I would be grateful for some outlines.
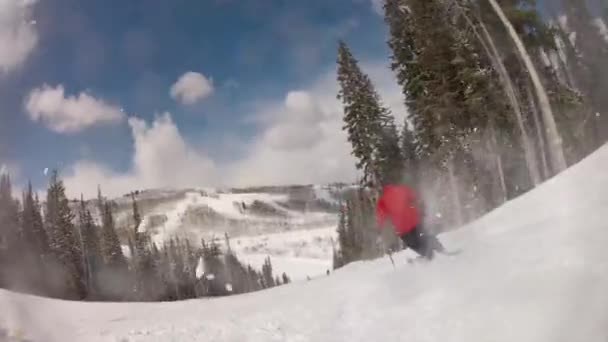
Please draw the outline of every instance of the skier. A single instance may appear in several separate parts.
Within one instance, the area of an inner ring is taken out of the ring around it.
[[[379,229],[383,229],[387,218],[389,219],[395,231],[405,245],[413,250],[422,257],[431,260],[435,251],[444,252],[443,247],[435,236],[425,233],[423,228],[421,219],[423,215],[422,210],[423,207],[413,191],[405,185],[399,184],[387,184],[383,186],[382,193],[377,202],[376,209],[377,224]]]

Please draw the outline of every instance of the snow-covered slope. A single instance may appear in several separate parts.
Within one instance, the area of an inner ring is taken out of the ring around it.
[[[193,238],[207,237],[213,234],[223,236],[226,231],[231,236],[263,234],[314,228],[335,223],[340,195],[346,189],[330,186],[293,186],[289,187],[275,187],[221,190],[215,189],[165,190],[149,190],[137,193],[136,197],[143,219],[142,229],[149,231],[158,244],[175,235],[187,235]],[[113,199],[116,204],[114,210],[118,228],[127,229],[133,226],[130,196]],[[90,205],[95,207],[93,200]]]
[[[266,257],[271,257],[276,274],[287,273],[292,280],[304,279],[325,273],[332,266],[331,240],[335,239],[340,199],[354,187],[345,185],[309,185],[264,187],[240,189],[156,189],[137,192],[136,197],[143,220],[138,229],[149,232],[154,242],[159,246],[172,237],[176,236],[189,238],[196,244],[201,238],[214,239],[223,245],[225,232],[232,238],[233,248],[240,260],[260,269]],[[128,252],[126,231],[134,229],[132,214],[132,203],[129,195],[113,199],[116,223],[124,245],[122,249]],[[92,212],[97,213],[97,204],[95,200],[88,202]]]
[[[22,331],[34,341],[442,341],[503,341],[508,342],[545,341],[549,342],[606,341],[608,329],[608,152],[607,146],[532,192],[513,201],[466,227],[442,236],[448,249],[462,249],[462,254],[453,257],[441,256],[431,263],[410,265],[406,261],[409,251],[395,255],[395,269],[387,258],[352,264],[330,275],[269,290],[240,296],[169,303],[130,304],[66,302],[0,292],[1,325],[12,331]]]
[[[297,281],[324,274],[328,270],[332,270],[332,239],[336,242],[336,225],[330,225],[319,229],[300,230],[253,236],[240,237],[232,240],[231,247],[238,257],[246,263],[251,264],[254,268],[261,269],[266,257],[270,255],[274,274],[279,275],[286,273],[292,281]]]

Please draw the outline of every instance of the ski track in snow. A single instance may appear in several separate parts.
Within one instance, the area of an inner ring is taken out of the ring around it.
[[[395,268],[387,258],[350,264],[328,276],[249,294],[222,298],[207,298],[168,303],[85,303],[46,299],[0,290],[0,326],[11,332],[21,332],[33,341],[129,341],[414,341],[570,342],[575,341],[595,342],[606,341],[608,330],[608,226],[606,218],[608,203],[608,145],[531,192],[506,204],[466,227],[440,236],[448,250],[463,249],[462,254],[453,257],[439,256],[433,262],[407,263],[410,252],[406,251],[394,255]]]

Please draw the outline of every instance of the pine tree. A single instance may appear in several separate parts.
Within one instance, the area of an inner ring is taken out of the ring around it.
[[[18,206],[15,200],[12,196],[12,187],[10,177],[8,174],[0,174],[0,224],[3,242],[8,247],[18,242],[20,234],[20,230],[18,226],[19,219],[18,216]]]
[[[523,70],[527,73],[529,77],[526,82],[532,82],[535,98],[538,102],[539,111],[542,115],[543,125],[544,130],[538,130],[546,136],[539,139],[545,138],[548,144],[546,152],[551,162],[552,171],[557,172],[563,171],[567,166],[564,154],[562,139],[558,130],[553,110],[548,95],[540,77],[534,62],[529,53],[528,50],[521,37],[522,33],[517,32],[512,22],[506,15],[501,5],[494,0],[487,0],[493,11],[497,16],[504,27],[515,48],[514,50],[521,63],[523,64]]]
[[[272,264],[270,258],[271,257],[267,257],[263,265],[262,269],[263,281],[265,285],[266,288],[270,288],[275,286],[276,285],[275,280],[273,276]]]
[[[15,276],[19,274],[19,264],[17,263],[21,245],[21,234],[19,226],[19,215],[18,204],[12,196],[12,187],[9,174],[0,174],[0,286],[6,287],[13,286],[18,286],[21,284],[15,284]]]
[[[99,243],[98,231],[90,211],[87,207],[85,202],[81,195],[81,199],[78,214],[83,249],[85,264],[85,276],[87,287],[87,291],[92,298],[99,296],[98,282],[98,273],[101,269],[103,265],[103,260]]]
[[[198,262],[198,256],[196,252],[190,243],[189,239],[185,239],[183,246],[184,268],[185,281],[185,285],[183,290],[186,294],[186,298],[195,298],[196,296],[195,281],[196,283],[196,269]]]
[[[97,207],[97,216],[99,219],[99,225],[103,227],[103,223],[105,212],[105,200],[103,196],[102,195],[101,188],[98,184],[97,204],[96,209]]]
[[[225,233],[225,242],[227,250],[224,256],[224,262],[226,269],[227,277],[226,281],[233,287],[231,292],[235,294],[246,292],[247,276],[246,270],[242,266],[240,262],[236,256],[231,249],[229,237],[227,233]]]
[[[381,137],[377,149],[376,164],[379,172],[380,184],[392,183],[404,181],[402,173],[404,165],[402,152],[400,144],[399,134],[396,125],[390,119],[384,126],[381,131]]]
[[[423,100],[428,91],[426,79],[428,78],[426,71],[420,63],[421,48],[415,38],[420,34],[410,2],[402,0],[386,0],[385,5],[385,20],[389,27],[390,36],[388,44],[392,52],[391,59],[391,68],[396,74],[397,80],[401,87],[410,116],[409,117],[419,142],[419,154],[425,157],[429,156],[441,144],[440,135],[433,128],[438,126],[438,115],[421,115],[425,107]],[[433,45],[441,42],[432,42]]]
[[[101,237],[101,250],[106,266],[112,268],[126,268],[127,263],[123,253],[119,239],[116,231],[115,224],[111,207],[110,202],[104,201],[103,206],[103,213]]]
[[[21,231],[22,233],[20,246],[22,250],[22,257],[21,257],[23,273],[28,273],[27,278],[30,283],[28,287],[38,294],[47,294],[47,286],[46,282],[47,276],[47,261],[50,256],[50,252],[47,235],[43,225],[38,199],[34,197],[31,183],[28,183],[28,187],[23,196],[23,209],[21,215]]]
[[[543,168],[541,177],[545,178],[565,168],[564,150],[571,141],[564,141],[561,136],[566,133],[560,123],[564,118],[561,108],[556,107],[558,98],[564,94],[570,93],[567,88],[560,85],[558,93],[545,92],[547,87],[559,85],[550,76],[541,56],[556,52],[555,33],[543,20],[534,0],[493,1],[479,1],[478,16],[483,23],[496,46],[508,71],[509,78],[513,80],[517,92],[517,96],[521,102],[525,122],[523,124],[530,128],[528,134],[532,137],[535,158]],[[540,181],[532,179],[536,186]],[[524,152],[529,153],[528,149],[525,145]]]
[[[461,0],[450,5],[438,0],[387,0],[385,7],[385,20],[389,26],[392,68],[395,72],[410,113],[402,134],[403,148],[409,150],[408,154],[416,156],[413,169],[428,171],[424,175],[419,172],[413,174],[404,173],[407,178],[417,178],[414,186],[428,188],[428,182],[445,182],[451,186],[452,203],[448,205],[455,208],[455,221],[462,222],[465,217],[462,212],[469,194],[462,194],[457,185],[462,182],[465,188],[474,188],[480,184],[493,184],[491,173],[487,172],[487,162],[474,157],[475,151],[486,150],[489,141],[498,141],[497,136],[486,132],[495,132],[499,123],[506,132],[513,132],[512,120],[505,119],[507,105],[500,90],[501,81],[488,54],[489,47],[485,40],[480,40],[481,30],[467,16],[463,21]],[[495,161],[493,168],[500,169],[499,174],[504,174],[504,156]],[[478,193],[479,197],[493,197],[493,193],[485,191]],[[481,202],[493,202],[493,198],[475,199]],[[495,143],[493,152],[502,152]],[[528,160],[535,161],[534,157],[526,154]],[[411,161],[404,161],[406,168]],[[534,152],[530,146],[526,151]],[[531,170],[538,170],[533,164]]]
[[[341,204],[340,209],[339,216],[339,220],[337,229],[339,250],[336,250],[332,245],[333,251],[333,269],[337,269],[341,267],[345,264],[345,255],[349,255],[352,253],[349,251],[350,245],[346,228],[346,207]]]
[[[161,289],[164,294],[163,298],[166,300],[177,300],[175,289],[173,281],[173,276],[171,267],[171,263],[168,245],[165,242],[160,253],[160,258],[158,264],[158,276],[160,280],[161,284]]]
[[[226,281],[225,266],[221,259],[222,253],[215,238],[212,238],[208,246],[203,242],[203,256],[205,268],[205,274],[207,275],[208,289],[209,295],[213,296],[224,295],[226,291],[225,285]]]
[[[403,176],[405,183],[409,184],[418,189],[419,169],[419,164],[417,152],[417,146],[414,133],[406,121],[401,133],[401,149],[403,164]]]
[[[398,174],[400,165],[399,153],[395,154],[398,149],[398,140],[393,118],[390,112],[382,103],[369,77],[361,71],[357,61],[344,42],[339,42],[337,62],[338,66],[337,77],[340,88],[338,95],[344,106],[344,125],[343,129],[347,131],[348,139],[352,146],[352,153],[357,159],[356,167],[363,172],[362,184],[377,187],[387,178],[394,174]]]
[[[600,34],[597,28],[593,23],[593,17],[587,6],[585,1],[571,0],[562,0],[563,13],[566,19],[564,30],[563,41],[570,52],[568,57],[569,63],[568,67],[572,69],[575,86],[583,93],[591,108],[581,119],[581,125],[587,135],[594,138],[592,149],[596,148],[608,139],[608,100],[603,91],[608,88],[608,72],[605,67],[605,62],[608,58],[608,45]]]
[[[40,204],[37,195],[34,196],[31,183],[28,182],[28,186],[27,191],[24,196],[22,221],[23,231],[29,230],[32,235],[31,246],[42,259],[48,256],[49,251],[48,238],[43,223]]]
[[[124,300],[130,298],[132,285],[132,280],[129,274],[127,259],[125,257],[116,231],[114,218],[110,202],[105,200],[101,195],[101,190],[98,193],[98,204],[101,215],[101,230],[99,236],[99,246],[103,262],[103,266],[98,275],[98,280],[100,295],[104,298],[112,300]]]
[[[361,246],[357,226],[358,221],[357,219],[360,212],[356,211],[355,202],[355,197],[347,198],[345,211],[346,215],[345,220],[345,232],[346,232],[343,243],[346,248],[342,252],[343,260],[344,264],[354,261],[359,260],[361,252]]]
[[[132,205],[133,227],[132,233],[134,237],[135,244],[134,245],[135,252],[132,256],[135,272],[135,287],[134,289],[136,298],[143,300],[149,297],[150,290],[148,290],[146,284],[152,280],[148,279],[152,274],[152,270],[153,266],[150,254],[146,247],[146,232],[140,227],[142,220],[134,193],[131,193]]]
[[[57,171],[53,171],[50,180],[47,196],[45,218],[45,225],[47,229],[49,240],[49,245],[58,263],[62,273],[61,277],[65,279],[65,295],[72,297],[82,298],[86,298],[86,291],[83,260],[81,246],[78,235],[73,224],[74,215],[69,206],[69,201],[65,194],[65,188],[62,181],[59,179]]]

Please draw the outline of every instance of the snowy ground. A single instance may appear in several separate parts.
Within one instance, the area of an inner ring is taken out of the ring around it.
[[[0,325],[13,332],[21,332],[35,341],[351,341],[494,341],[517,342],[536,341],[559,342],[583,341],[587,342],[606,341],[608,337],[608,177],[608,146],[534,191],[509,203],[467,227],[440,237],[449,249],[463,249],[462,254],[454,257],[441,257],[429,264],[407,265],[407,251],[395,256],[396,268],[386,259],[352,264],[328,276],[241,296],[168,303],[131,304],[65,302],[20,295],[4,291],[0,291]]]
[[[182,222],[187,208],[196,207],[207,208],[226,220],[232,220],[230,225],[243,224],[244,228],[231,235],[232,249],[245,264],[249,264],[260,270],[267,256],[271,258],[274,274],[279,275],[285,273],[293,280],[300,280],[325,274],[327,270],[332,268],[332,245],[331,240],[336,238],[337,215],[323,212],[305,212],[288,209],[277,204],[287,202],[290,198],[285,194],[253,193],[218,193],[208,190],[204,192],[192,191],[186,193],[183,199],[171,204],[170,207],[162,206],[150,214],[163,213],[167,219],[162,228],[152,233],[153,241],[160,245],[174,235],[187,235],[194,241],[198,241],[202,236],[206,239],[217,238],[222,245],[225,241],[221,230],[216,227],[210,232],[199,226],[190,227]],[[255,201],[262,203],[274,209],[282,215],[265,217],[249,213],[240,206],[250,207]],[[329,202],[333,200],[327,188],[315,187],[316,195]],[[149,216],[145,216],[140,229],[146,229],[147,220]],[[258,233],[253,227],[261,227],[262,233]],[[125,245],[123,249],[128,252]]]
[[[322,228],[280,233],[268,234],[257,236],[249,236],[232,239],[231,246],[241,261],[252,266],[260,270],[266,257],[270,255],[274,274],[280,275],[284,272],[294,281],[303,280],[321,275],[332,269],[332,238],[335,242],[337,237],[335,224]]]
[[[159,206],[144,216],[140,229],[147,230],[148,220],[153,215],[164,215],[167,219],[161,226],[150,230],[153,239],[157,244],[161,244],[172,236],[185,234],[195,238],[208,233],[216,233],[231,230],[232,235],[250,235],[260,233],[273,233],[277,231],[289,229],[307,229],[321,226],[336,222],[336,214],[324,212],[306,212],[291,210],[278,204],[289,202],[289,197],[284,194],[254,193],[206,193],[198,191],[185,192],[184,198],[178,201]],[[194,209],[204,209],[215,218],[199,224],[185,222],[186,211]],[[275,214],[266,216],[249,212],[255,201],[275,210]],[[230,227],[239,227],[242,229],[230,229]],[[130,216],[130,211],[125,214]]]

